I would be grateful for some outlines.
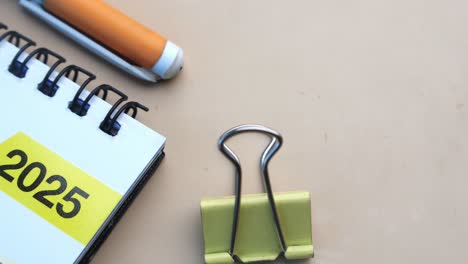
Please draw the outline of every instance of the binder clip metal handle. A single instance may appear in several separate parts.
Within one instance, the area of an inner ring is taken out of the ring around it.
[[[234,165],[236,170],[235,189],[235,193],[234,214],[232,228],[229,254],[238,262],[238,258],[234,254],[240,211],[242,179],[242,170],[239,158],[225,143],[229,138],[241,133],[254,132],[265,134],[271,137],[271,140],[267,147],[263,152],[260,161],[260,167],[264,182],[264,183],[276,228],[278,238],[280,241],[282,251],[281,254],[285,253],[287,247],[281,227],[274,198],[268,171],[268,164],[272,158],[280,148],[283,142],[281,134],[269,128],[259,125],[240,125],[225,132],[220,138],[218,142],[218,148]]]

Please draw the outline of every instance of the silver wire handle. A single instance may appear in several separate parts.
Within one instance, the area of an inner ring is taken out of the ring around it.
[[[283,255],[287,247],[281,227],[269,177],[268,169],[268,165],[271,159],[281,147],[283,140],[281,134],[267,127],[259,125],[241,125],[230,129],[221,136],[218,142],[218,148],[234,165],[236,170],[235,191],[234,217],[233,221],[229,254],[235,259],[238,258],[234,255],[234,251],[236,239],[240,212],[241,192],[242,174],[242,170],[239,158],[225,143],[225,141],[237,134],[248,132],[259,132],[270,136],[271,140],[267,147],[262,154],[260,162],[260,167],[268,197],[276,227],[278,237],[280,241]]]

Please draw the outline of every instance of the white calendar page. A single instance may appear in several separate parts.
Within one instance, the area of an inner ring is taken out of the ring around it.
[[[165,138],[127,115],[122,115],[118,121],[122,126],[117,136],[110,136],[99,129],[99,125],[111,108],[110,104],[95,96],[90,102],[90,108],[86,116],[81,117],[67,109],[79,86],[65,77],[58,83],[59,89],[54,97],[49,97],[37,90],[37,86],[43,79],[50,67],[34,59],[28,63],[28,71],[25,78],[19,78],[8,72],[8,67],[19,48],[3,40],[0,44],[0,263],[5,264],[54,263],[61,264],[74,262],[93,241],[95,235],[109,218],[114,208],[129,195],[129,191],[141,178],[150,165],[162,152],[165,142]],[[87,89],[95,88],[96,84],[91,83]],[[88,93],[84,92],[82,98]]]

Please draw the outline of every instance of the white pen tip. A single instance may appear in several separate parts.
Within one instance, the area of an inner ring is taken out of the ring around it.
[[[182,70],[184,62],[184,53],[182,49],[170,41],[167,41],[165,48],[161,56],[157,62],[152,68],[152,71],[163,79],[170,79],[174,77]]]

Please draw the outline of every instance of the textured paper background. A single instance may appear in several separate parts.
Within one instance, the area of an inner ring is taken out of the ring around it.
[[[262,123],[280,131],[285,138],[284,147],[271,163],[271,175],[275,191],[307,190],[311,192],[314,240],[316,255],[315,260],[294,262],[327,264],[338,263],[464,263],[468,257],[465,247],[468,230],[467,178],[468,130],[468,22],[466,1],[405,0],[311,1],[141,0],[107,0],[112,4],[182,46],[186,53],[186,68],[177,79],[157,86],[149,85],[131,78],[90,54],[26,13],[12,0],[2,0],[0,6],[0,20],[35,39],[39,44],[60,52],[72,62],[98,73],[98,82],[113,84],[151,108],[150,112],[138,116],[141,121],[168,137],[166,160],[96,256],[94,263],[202,263],[203,245],[199,209],[200,197],[228,195],[233,192],[233,168],[217,150],[216,142],[220,134],[231,127],[243,123]],[[258,171],[258,157],[267,140],[259,136],[246,135],[231,142],[245,164],[244,191],[252,193],[262,190]]]

